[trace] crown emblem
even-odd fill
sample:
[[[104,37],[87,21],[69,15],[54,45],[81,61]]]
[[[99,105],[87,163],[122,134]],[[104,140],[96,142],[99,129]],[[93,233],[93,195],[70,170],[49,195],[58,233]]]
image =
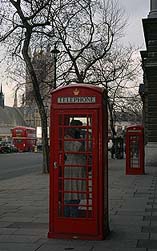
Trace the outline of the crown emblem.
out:
[[[73,92],[73,93],[75,96],[79,95],[80,92],[79,89],[75,88]]]

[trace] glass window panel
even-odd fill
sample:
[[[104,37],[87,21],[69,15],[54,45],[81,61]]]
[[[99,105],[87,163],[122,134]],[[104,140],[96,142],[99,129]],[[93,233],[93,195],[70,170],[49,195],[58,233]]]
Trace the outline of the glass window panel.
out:
[[[135,137],[131,137],[131,151],[134,156],[138,156],[139,148],[139,137],[137,136],[133,136]]]
[[[73,165],[75,167],[79,166],[78,167],[84,166],[85,168],[86,162],[86,155],[82,153],[82,154],[65,153],[65,165]]]
[[[72,179],[68,180],[64,179],[64,192],[68,191],[70,192],[65,195],[70,199],[79,198],[77,199],[84,198],[86,196],[87,184],[86,180],[70,180]],[[74,193],[77,192],[76,194]]]
[[[58,173],[59,177],[58,181],[59,191],[59,195],[58,214],[63,217],[91,217],[92,207],[92,129],[89,127],[92,126],[92,117],[87,115],[69,115],[60,116],[59,121],[60,125],[59,132],[59,147],[61,158],[58,159],[60,164]]]
[[[82,194],[74,193],[73,194],[65,193],[64,196],[64,216],[67,217],[81,217],[79,208],[81,199],[82,198]],[[70,194],[70,198],[69,196]]]
[[[87,120],[87,122],[88,126],[92,126],[92,117],[88,117]]]
[[[78,115],[75,114],[68,116],[66,114],[65,118],[67,119],[64,119],[64,125],[68,125],[69,124],[70,126],[71,121],[74,120],[78,120],[82,122],[83,126],[88,125],[88,126],[92,126],[92,119],[91,115]]]
[[[138,168],[140,167],[139,162],[139,137],[137,136],[131,136],[130,139],[130,162],[131,162],[130,164],[131,168]]]
[[[64,177],[67,178],[76,178],[80,179],[79,178],[81,179],[84,178],[82,179],[86,178],[87,174],[86,169],[86,167],[84,167],[78,166],[80,167],[72,166],[65,166],[64,169]]]
[[[73,140],[67,140],[65,141],[64,142],[64,151],[69,152],[79,152],[84,150],[83,143],[84,142]],[[77,158],[79,154],[72,154]]]
[[[92,154],[90,154],[86,156],[87,161],[87,165],[91,167],[88,167],[88,171],[92,166]]]
[[[70,120],[70,124],[73,120],[77,120],[78,122],[78,120],[82,122],[82,125],[87,125],[87,119],[86,115],[84,115],[80,116],[82,115],[78,116],[75,115],[71,117]]]
[[[90,167],[89,165],[88,169],[89,167],[88,172],[88,179],[92,180],[92,166]]]

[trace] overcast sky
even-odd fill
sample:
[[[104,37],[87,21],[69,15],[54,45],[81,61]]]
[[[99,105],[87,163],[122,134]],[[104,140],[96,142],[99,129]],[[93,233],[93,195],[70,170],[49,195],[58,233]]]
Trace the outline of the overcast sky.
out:
[[[143,33],[142,20],[143,18],[147,18],[148,15],[150,10],[150,0],[119,0],[120,6],[125,9],[126,16],[128,17],[128,25],[127,27],[125,41],[128,42],[128,41],[132,44],[139,46],[141,46],[143,50],[145,47],[145,42]]]
[[[143,32],[142,22],[142,18],[147,18],[148,15],[150,10],[150,0],[119,0],[120,7],[121,5],[125,10],[126,15],[128,18],[128,24],[124,40],[126,44],[127,43],[130,43],[136,46],[140,46],[142,48],[140,49],[145,49],[145,44]],[[5,105],[8,105],[12,106],[13,102],[13,94],[7,86],[3,85],[3,89],[5,96]],[[2,74],[1,71],[0,74]]]

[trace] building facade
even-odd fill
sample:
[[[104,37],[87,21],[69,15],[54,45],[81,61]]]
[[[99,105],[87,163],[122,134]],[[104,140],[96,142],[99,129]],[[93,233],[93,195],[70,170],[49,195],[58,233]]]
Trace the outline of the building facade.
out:
[[[11,141],[11,129],[16,126],[25,126],[26,124],[24,120],[23,113],[22,109],[15,106],[13,107],[5,106],[4,97],[4,95],[2,90],[2,86],[1,84],[0,97],[0,141]]]
[[[36,73],[39,85],[40,91],[41,96],[44,102],[45,108],[47,112],[48,120],[48,125],[49,123],[50,99],[50,91],[52,87],[53,73],[53,61],[51,56],[50,47],[48,46],[46,50],[41,49],[39,50],[35,50],[32,56],[31,55],[33,65]],[[40,116],[37,105],[35,99],[33,90],[33,86],[29,75],[27,69],[26,70],[26,75],[25,94],[23,100],[24,119],[27,125],[33,127],[38,128],[36,127],[41,127],[41,121]]]
[[[148,18],[142,20],[143,24],[144,33],[146,46],[146,50],[141,52],[142,61],[142,65],[144,73],[143,82],[144,80],[144,92],[143,96],[144,110],[144,117],[145,137],[146,149],[145,153],[145,157],[146,165],[152,165],[156,166],[157,162],[157,153],[156,155],[157,149],[157,0],[150,0],[150,10]]]

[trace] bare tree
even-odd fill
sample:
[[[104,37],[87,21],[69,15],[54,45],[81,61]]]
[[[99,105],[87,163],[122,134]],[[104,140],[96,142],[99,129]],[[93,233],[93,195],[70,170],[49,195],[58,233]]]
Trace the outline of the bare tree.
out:
[[[57,64],[57,85],[66,85],[72,82],[87,83],[104,86],[111,92],[115,82],[120,83],[119,79],[126,81],[126,76],[131,79],[131,70],[127,76],[128,66],[131,61],[121,60],[121,64],[116,67],[114,56],[118,63],[118,58],[123,55],[123,50],[117,50],[117,44],[123,33],[126,22],[123,11],[119,6],[117,0],[47,0],[43,1],[39,0],[0,0],[1,7],[0,14],[1,29],[0,42],[4,42],[7,46],[9,55],[15,58],[23,59],[25,63],[30,76],[33,87],[34,96],[41,116],[43,139],[43,172],[48,172],[48,162],[49,158],[48,154],[47,121],[46,112],[40,86],[40,78],[34,68],[33,63],[29,54],[29,48],[33,49],[40,46],[42,38],[42,46],[45,47],[49,44],[58,46],[61,52],[58,57]],[[110,90],[108,84],[110,82]],[[132,71],[132,76],[135,74]]]
[[[97,80],[94,79],[95,71],[95,67],[98,63],[98,62],[104,58],[109,57],[110,52],[117,41],[121,36],[125,26],[125,21],[124,17],[123,12],[119,7],[117,1],[111,0],[102,0],[96,1],[83,0],[79,1],[63,1],[65,4],[60,12],[53,13],[52,22],[54,33],[56,40],[60,45],[62,49],[60,68],[60,83],[67,83],[75,81],[81,83],[86,82],[90,82],[98,84]]]
[[[131,47],[125,48],[121,47],[115,49],[113,53],[107,58],[101,60],[100,67],[96,71],[96,77],[100,82],[108,91],[108,108],[110,120],[110,125],[113,136],[116,134],[115,129],[116,117],[117,111],[122,110],[124,106],[126,112],[126,102],[128,105],[128,100],[130,99],[133,101],[138,100],[138,89],[139,83],[137,82],[141,71],[141,63],[137,56],[138,49],[135,49]]]
[[[8,50],[12,51],[12,56],[23,58],[26,64],[27,69],[29,73],[33,87],[34,96],[38,107],[41,119],[42,126],[43,144],[43,171],[45,174],[48,170],[49,164],[49,151],[48,147],[47,126],[47,118],[45,109],[39,85],[37,74],[35,71],[31,58],[29,54],[29,47],[40,37],[36,35],[41,33],[41,27],[44,29],[49,24],[50,9],[52,4],[52,0],[41,1],[29,0],[25,1],[19,0],[15,1],[11,0],[9,1],[1,1],[1,5],[2,7],[0,12],[1,22],[1,31],[2,29],[0,40],[2,42],[4,42],[9,45]]]
[[[140,68],[140,62],[136,60],[135,53],[137,53],[137,49],[135,49],[130,46],[126,48],[120,45],[119,41],[123,33],[125,27],[126,21],[124,17],[124,13],[119,6],[117,1],[98,1],[78,1],[70,3],[75,4],[72,9],[70,6],[63,8],[61,13],[56,12],[56,17],[52,16],[52,22],[55,33],[56,39],[62,48],[62,53],[58,62],[58,69],[60,70],[60,74],[58,77],[60,84],[68,84],[71,82],[88,83],[103,86],[108,90],[108,108],[110,115],[110,123],[113,134],[115,134],[114,127],[114,114],[117,105],[124,102],[118,101],[116,100],[122,100],[121,96],[125,93],[126,89],[128,90],[128,84],[130,83],[131,88],[133,89],[132,82],[136,79],[139,74]]]

